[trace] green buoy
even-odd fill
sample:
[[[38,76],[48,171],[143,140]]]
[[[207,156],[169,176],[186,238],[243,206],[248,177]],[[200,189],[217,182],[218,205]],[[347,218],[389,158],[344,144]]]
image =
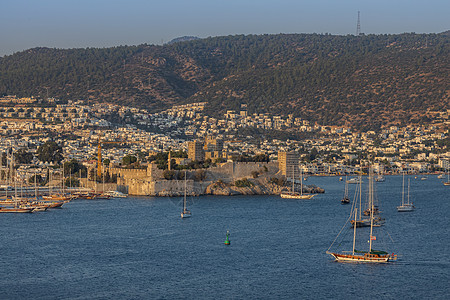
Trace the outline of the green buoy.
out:
[[[226,245],[230,245],[229,235],[229,231],[227,229],[226,238],[226,239],[224,243]]]

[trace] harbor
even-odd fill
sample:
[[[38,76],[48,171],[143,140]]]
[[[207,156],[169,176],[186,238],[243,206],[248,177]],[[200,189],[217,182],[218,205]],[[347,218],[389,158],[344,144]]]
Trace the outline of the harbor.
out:
[[[31,298],[140,298],[198,298],[207,299],[226,298],[251,299],[284,298],[316,298],[355,299],[363,295],[368,298],[396,298],[400,293],[404,298],[417,299],[426,298],[445,299],[450,292],[448,285],[449,245],[441,241],[446,235],[447,222],[446,213],[450,207],[448,200],[448,188],[434,176],[425,181],[411,179],[410,196],[416,207],[414,213],[400,213],[396,211],[402,196],[402,176],[387,176],[385,182],[375,184],[381,210],[386,222],[380,229],[387,231],[393,240],[393,250],[399,259],[389,264],[337,264],[325,251],[341,228],[338,225],[350,215],[351,207],[340,203],[345,184],[336,177],[309,177],[308,182],[325,188],[326,192],[308,200],[283,199],[278,195],[252,195],[187,197],[187,204],[192,214],[192,218],[180,219],[180,213],[183,208],[183,197],[130,197],[122,199],[96,200],[74,200],[58,210],[52,210],[42,214],[4,214],[0,220],[4,229],[0,247],[2,268],[0,280],[0,299]],[[231,245],[223,245],[228,229],[230,234]],[[355,185],[350,185],[349,194],[353,200]],[[377,235],[377,245],[382,244],[381,235]]]

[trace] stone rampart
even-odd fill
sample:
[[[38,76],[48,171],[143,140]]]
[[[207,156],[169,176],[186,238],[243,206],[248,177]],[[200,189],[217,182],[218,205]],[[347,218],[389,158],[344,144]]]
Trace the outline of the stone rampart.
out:
[[[252,178],[254,172],[258,172],[257,177],[260,179],[276,176],[278,171],[278,164],[271,162],[267,163],[253,162],[227,162],[219,166],[206,169],[206,178],[202,181],[196,181],[192,180],[195,176],[197,170],[188,171],[187,176],[187,194],[192,195],[200,195],[205,194],[207,187],[212,183],[219,180],[226,183],[234,183],[236,180],[244,178]],[[157,170],[153,167],[148,167],[145,177],[143,170],[139,170],[132,172],[137,170],[118,169],[115,174],[121,175],[118,179],[118,186],[120,191],[128,192],[131,195],[165,196],[176,195],[183,195],[184,191],[184,180],[167,180],[161,179],[162,170]],[[124,170],[129,172],[120,172]]]
[[[147,173],[147,169],[132,169],[114,168],[108,168],[108,170],[111,176],[114,174],[123,178],[129,179],[140,178],[144,178],[148,177]]]
[[[218,166],[207,169],[206,176],[206,181],[214,181],[221,180],[228,183],[231,183],[238,179],[246,177],[248,178],[252,176],[252,172],[259,172],[258,177],[262,177],[273,176],[278,172],[278,164],[273,162],[266,163],[260,162],[227,162]]]

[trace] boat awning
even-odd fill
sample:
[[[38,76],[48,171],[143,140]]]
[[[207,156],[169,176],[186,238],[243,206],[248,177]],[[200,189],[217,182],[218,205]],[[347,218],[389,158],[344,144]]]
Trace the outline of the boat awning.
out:
[[[353,252],[358,253],[367,253],[367,251],[362,251],[354,249],[356,250]]]
[[[377,250],[373,250],[369,253],[372,254],[384,255],[389,253],[388,252]]]

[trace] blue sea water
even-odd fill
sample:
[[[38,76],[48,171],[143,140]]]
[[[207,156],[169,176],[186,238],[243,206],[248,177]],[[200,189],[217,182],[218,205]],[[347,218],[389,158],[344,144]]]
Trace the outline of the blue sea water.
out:
[[[416,211],[408,213],[398,213],[396,207],[401,201],[401,176],[388,176],[385,183],[377,183],[377,193],[382,214],[386,222],[382,229],[389,234],[389,250],[398,254],[399,261],[387,264],[366,264],[336,263],[326,251],[349,216],[351,205],[340,205],[345,184],[336,177],[310,177],[307,182],[324,188],[327,193],[318,195],[311,200],[288,200],[275,196],[245,196],[223,197],[209,196],[189,198],[189,206],[194,215],[189,219],[180,219],[181,198],[162,198],[132,197],[125,199],[97,200],[75,200],[60,209],[31,214],[0,214],[0,299],[291,299],[450,299],[450,251],[449,232],[450,190],[434,175],[423,181],[411,177],[411,200],[416,206]],[[231,246],[224,246],[225,234],[229,229]]]

